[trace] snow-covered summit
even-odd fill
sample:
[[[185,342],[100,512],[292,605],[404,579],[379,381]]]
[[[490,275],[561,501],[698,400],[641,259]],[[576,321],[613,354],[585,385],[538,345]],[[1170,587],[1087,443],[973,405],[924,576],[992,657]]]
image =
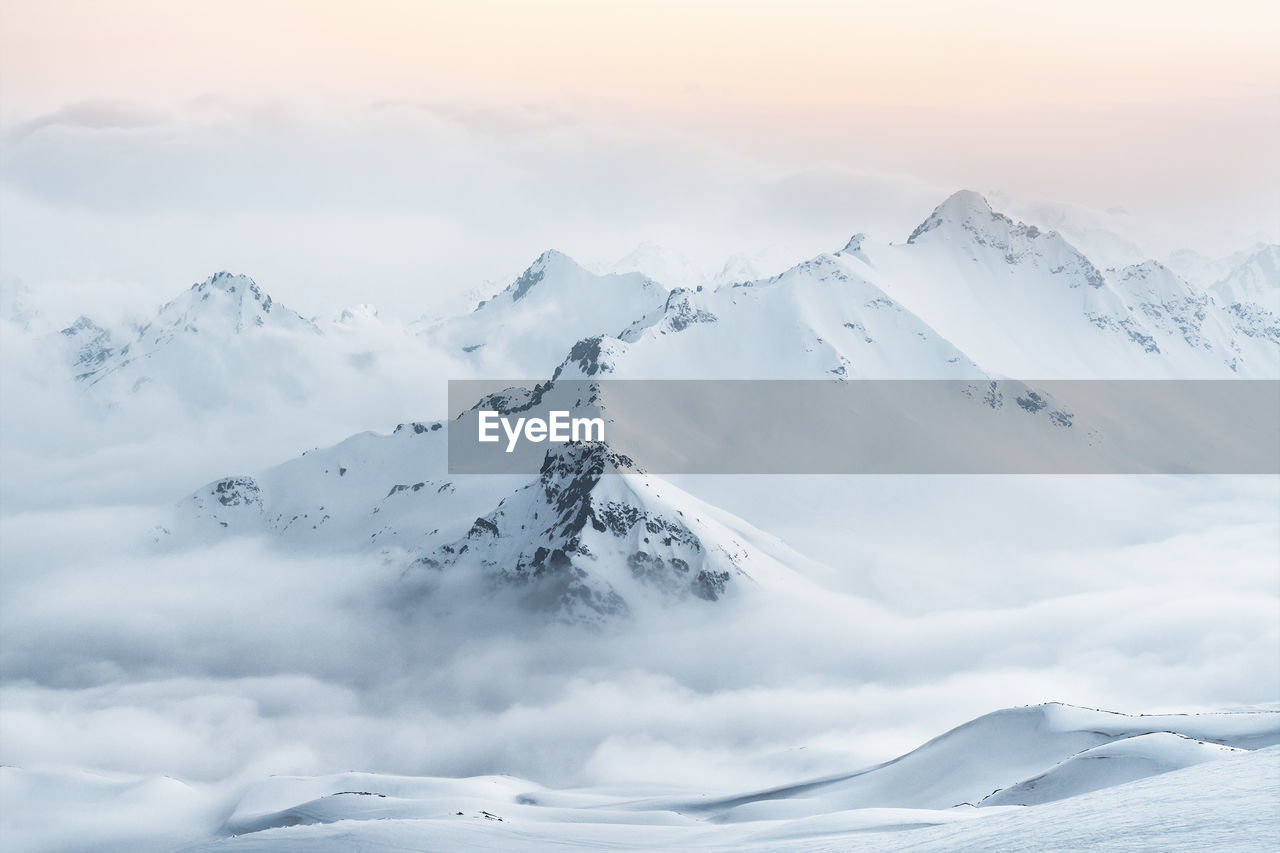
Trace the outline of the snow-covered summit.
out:
[[[314,325],[270,298],[250,277],[221,272],[195,284],[159,309],[149,323],[116,335],[84,316],[62,332],[73,348],[72,355],[75,378],[97,388],[113,406],[128,395],[157,384],[201,406],[223,399],[221,391],[236,384],[230,373],[254,374],[254,362],[269,364],[275,358],[271,341],[275,334],[319,334]]]
[[[637,608],[698,600],[709,602],[742,594],[744,589],[781,580],[794,585],[802,582],[781,559],[754,544],[770,538],[745,523],[705,504],[671,484],[646,473],[604,443],[569,444],[548,449],[538,477],[500,501],[490,512],[476,519],[464,535],[417,561],[416,581],[430,583],[434,573],[460,570],[489,577],[504,591],[514,591],[522,605],[566,622],[594,624],[632,614]]]
[[[315,330],[315,326],[295,312],[276,302],[249,277],[221,271],[194,285],[174,300],[162,306],[156,318],[141,330],[140,339],[160,343],[165,335],[180,332],[198,334],[202,332],[221,332],[237,334],[256,328],[307,329]]]
[[[525,271],[495,296],[481,302],[471,313],[447,320],[423,332],[469,360],[477,369],[523,377],[548,376],[576,341],[600,333],[616,333],[664,302],[668,290],[642,273],[598,274],[590,272],[562,252],[550,250],[540,255]]]
[[[1016,221],[992,208],[981,194],[966,189],[955,193],[938,206],[908,237],[907,243],[951,242],[989,248],[1001,253],[1005,262],[1011,265],[1027,264],[1044,269],[1051,275],[1064,276],[1068,287],[1086,285],[1100,289],[1104,284],[1104,278],[1091,261],[1055,232],[1042,230],[1036,226]]]
[[[986,370],[998,375],[1049,378],[1199,378],[1275,375],[1280,369],[1280,349],[1267,338],[1265,317],[1228,317],[1164,267],[1150,263],[1127,267],[1108,279],[1093,262],[1058,233],[1015,220],[993,209],[979,193],[961,190],[942,202],[903,244],[885,246],[863,241],[860,273]]]
[[[1211,286],[1210,291],[1226,306],[1251,303],[1258,305],[1273,315],[1280,315],[1280,245],[1270,244],[1260,248],[1233,268],[1221,279]]]

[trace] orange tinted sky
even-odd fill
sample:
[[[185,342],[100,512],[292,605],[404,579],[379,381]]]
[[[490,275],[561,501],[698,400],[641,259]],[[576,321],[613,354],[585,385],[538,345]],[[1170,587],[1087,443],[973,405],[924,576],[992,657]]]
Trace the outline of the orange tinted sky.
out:
[[[162,107],[210,94],[250,101],[305,104],[336,112],[385,100],[426,99],[503,108],[512,104],[561,107],[597,122],[691,132],[791,166],[825,162],[911,173],[942,184],[1011,188],[1089,204],[1239,211],[1246,220],[1276,219],[1275,189],[1280,176],[1274,151],[1280,144],[1280,3],[1251,0],[1208,2],[1085,0],[1051,3],[1022,0],[907,0],[900,2],[661,0],[461,0],[457,2],[281,0],[178,2],[167,0],[0,0],[0,82],[5,122],[21,121],[81,100],[115,99]]]
[[[540,98],[569,95],[608,97],[632,106],[671,109],[712,98],[723,108],[766,116],[781,105],[815,108],[833,104],[1159,101],[1254,94],[1277,85],[1275,2],[1106,2],[1038,3],[1025,0],[789,3],[572,0],[470,0],[455,2],[279,0],[180,2],[169,0],[4,0],[4,26],[0,33],[0,71],[7,109],[35,110],[62,102],[93,97],[178,98],[215,90],[238,95],[383,97],[444,94],[506,98]]]

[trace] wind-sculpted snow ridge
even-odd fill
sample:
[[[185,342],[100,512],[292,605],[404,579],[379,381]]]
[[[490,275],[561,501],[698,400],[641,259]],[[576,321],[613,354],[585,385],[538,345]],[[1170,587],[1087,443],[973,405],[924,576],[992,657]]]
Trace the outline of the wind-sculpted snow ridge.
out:
[[[9,818],[19,839],[42,832],[63,791],[74,789],[86,812],[63,840],[119,838],[132,849],[168,850],[183,842],[189,851],[479,849],[522,851],[599,849],[728,851],[1149,849],[1199,851],[1270,850],[1280,839],[1273,806],[1280,766],[1280,712],[1253,712],[1134,716],[1053,704],[996,711],[950,731],[898,759],[855,773],[745,794],[710,793],[654,782],[638,787],[558,790],[512,776],[457,778],[399,776],[354,772],[312,777],[276,776],[228,793],[190,788],[172,780],[113,781],[4,767],[5,790],[21,819]],[[128,825],[107,818],[127,813]]]

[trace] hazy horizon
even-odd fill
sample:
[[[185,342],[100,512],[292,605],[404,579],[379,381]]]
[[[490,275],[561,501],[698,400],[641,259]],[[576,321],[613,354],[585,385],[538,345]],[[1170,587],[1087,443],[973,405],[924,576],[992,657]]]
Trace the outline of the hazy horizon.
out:
[[[0,33],[0,242],[5,246],[2,277],[40,291],[69,309],[143,311],[220,268],[249,274],[304,313],[334,313],[360,296],[403,315],[434,309],[516,273],[545,248],[557,248],[590,265],[618,259],[643,242],[667,246],[710,268],[734,253],[769,252],[794,261],[838,247],[855,230],[897,241],[955,188],[1001,193],[1030,206],[1044,199],[1089,209],[1152,257],[1183,246],[1218,255],[1279,237],[1280,74],[1268,59],[1278,16],[1263,3],[1226,3],[1206,10],[1152,3],[1063,5],[1056,16],[1012,2],[879,4],[806,2],[781,20],[764,4],[396,3],[159,4],[6,3]]]

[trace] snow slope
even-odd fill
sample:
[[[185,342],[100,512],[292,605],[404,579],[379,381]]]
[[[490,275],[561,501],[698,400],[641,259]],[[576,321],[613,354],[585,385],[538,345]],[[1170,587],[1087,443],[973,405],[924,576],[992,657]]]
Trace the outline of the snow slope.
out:
[[[1053,703],[994,712],[957,728],[892,761],[855,773],[726,798],[681,802],[672,806],[724,821],[752,820],[764,815],[800,817],[856,808],[898,807],[942,810],[962,804],[975,805],[1015,804],[1027,797],[1029,779],[1050,773],[1064,790],[1100,788],[1105,782],[1078,768],[1084,761],[1063,769],[1061,763],[1100,747],[1159,732],[1172,732],[1199,741],[1237,748],[1259,748],[1280,743],[1280,714],[1213,714],[1182,716],[1131,716]],[[1186,755],[1164,747],[1165,762],[1151,761],[1145,773],[1135,773],[1130,779],[1217,756],[1210,750]],[[987,803],[984,799],[1009,786],[1011,793]],[[1147,751],[1160,756],[1157,745],[1147,745]],[[1139,746],[1132,754],[1144,754]]]
[[[313,777],[277,776],[240,787],[194,788],[170,779],[108,780],[72,772],[5,768],[0,773],[7,805],[3,839],[27,849],[243,851],[266,850],[573,850],[577,849],[788,850],[1021,850],[1078,849],[1261,850],[1280,840],[1274,800],[1280,770],[1280,719],[1276,712],[1133,716],[1055,705],[997,711],[953,730],[895,761],[838,779],[812,781],[747,795],[715,796],[689,791],[588,789],[554,790],[517,777],[427,778],[353,772]],[[1033,779],[1009,784],[977,807],[949,801],[1052,760],[1055,755],[1067,756]],[[78,804],[72,819],[50,834],[44,826],[70,802]]]
[[[1195,766],[1068,799],[1029,808],[953,809],[854,809],[794,821],[769,819],[738,825],[717,825],[687,820],[672,812],[619,814],[602,805],[571,810],[541,809],[514,803],[484,807],[462,795],[435,801],[413,815],[388,809],[383,819],[313,823],[308,819],[316,805],[305,806],[298,825],[270,829],[189,848],[193,851],[305,849],[311,851],[451,851],[455,850],[538,851],[595,849],[745,851],[931,851],[982,850],[1019,851],[1075,850],[1265,851],[1280,843],[1280,828],[1274,819],[1275,791],[1280,783],[1280,751],[1274,748]]]
[[[1240,748],[1214,744],[1170,732],[1153,732],[1110,742],[1084,750],[1059,763],[1044,773],[996,792],[980,801],[982,806],[1011,805],[1038,805],[1174,770],[1222,759],[1225,754],[1246,752]]]

